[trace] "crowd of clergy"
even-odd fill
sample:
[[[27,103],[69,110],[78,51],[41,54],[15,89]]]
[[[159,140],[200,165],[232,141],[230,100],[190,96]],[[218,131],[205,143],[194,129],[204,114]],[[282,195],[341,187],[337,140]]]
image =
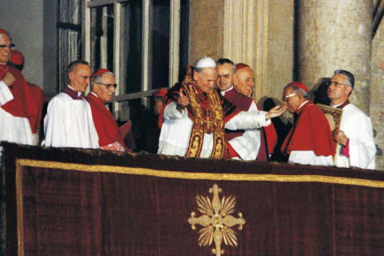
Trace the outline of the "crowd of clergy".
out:
[[[194,67],[189,67],[185,79],[168,90],[163,88],[155,91],[152,96],[153,110],[150,121],[138,126],[147,128],[141,129],[144,148],[153,153],[178,156],[223,159],[233,159],[247,161],[271,161],[277,152],[287,157],[289,163],[324,166],[355,167],[366,169],[375,169],[376,147],[374,141],[371,120],[366,114],[349,101],[355,85],[354,75],[346,70],[336,70],[326,84],[325,93],[329,102],[328,111],[336,110],[342,120],[334,126],[323,110],[310,100],[308,89],[302,82],[296,81],[291,82],[284,87],[281,100],[264,112],[256,103],[252,97],[254,86],[254,72],[250,66],[244,63],[235,64],[231,60],[222,58],[216,61],[206,56],[198,61]],[[130,127],[126,125],[119,127],[110,111],[106,107],[106,103],[112,102],[117,86],[114,74],[107,69],[91,70],[89,63],[81,60],[74,60],[68,67],[67,72],[69,84],[62,91],[50,100],[44,118],[41,113],[45,102],[44,94],[39,87],[26,81],[22,73],[24,59],[21,53],[13,49],[12,38],[6,30],[0,28],[0,140],[27,145],[39,145],[47,147],[86,148],[130,152],[135,148]],[[279,118],[287,110],[295,116],[293,126],[282,136],[282,129],[278,122]],[[88,86],[90,92],[85,96]]]

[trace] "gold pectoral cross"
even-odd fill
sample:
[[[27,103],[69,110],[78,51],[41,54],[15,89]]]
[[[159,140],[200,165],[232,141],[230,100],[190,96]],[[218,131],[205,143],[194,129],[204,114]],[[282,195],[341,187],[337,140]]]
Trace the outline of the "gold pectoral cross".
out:
[[[212,133],[213,129],[212,130],[212,125],[213,123],[211,119],[212,118],[211,116],[211,112],[208,110],[206,110],[206,117],[204,121],[205,128],[205,132],[208,133]]]

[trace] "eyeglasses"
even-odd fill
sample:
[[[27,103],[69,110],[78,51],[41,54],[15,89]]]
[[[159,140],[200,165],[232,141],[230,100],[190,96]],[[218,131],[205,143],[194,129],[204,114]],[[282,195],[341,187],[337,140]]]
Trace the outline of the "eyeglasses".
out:
[[[332,85],[335,85],[333,86],[338,87],[339,85],[343,85],[348,86],[350,85],[345,84],[335,81],[328,81],[326,84],[328,87]]]
[[[70,73],[72,73],[83,78],[85,80],[90,79],[90,76],[85,76],[72,72]]]
[[[96,83],[99,84],[106,86],[107,89],[113,88],[112,87],[116,89],[117,88],[117,84],[110,84]]]
[[[234,75],[226,74],[224,75],[218,75],[218,79],[228,79],[232,76]]]
[[[287,102],[289,98],[294,96],[298,94],[293,93],[291,94],[290,94],[284,97],[283,98],[282,100],[286,102]]]
[[[0,44],[0,49],[2,49],[2,50],[6,48],[10,48],[8,49],[13,50],[16,46],[13,44],[8,45],[2,44],[1,46]]]

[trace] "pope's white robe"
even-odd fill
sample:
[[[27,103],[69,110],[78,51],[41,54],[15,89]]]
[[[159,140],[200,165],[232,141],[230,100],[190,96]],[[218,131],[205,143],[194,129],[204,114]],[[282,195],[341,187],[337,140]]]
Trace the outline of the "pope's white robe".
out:
[[[159,140],[159,145],[158,154],[183,156],[187,153],[190,137],[192,132],[193,122],[189,117],[186,109],[183,109],[181,114],[176,108],[176,102],[172,102],[164,109],[164,119]],[[241,112],[228,121],[225,125],[225,128],[232,130],[247,129],[255,129],[270,125],[271,121],[264,118],[267,112],[261,111],[251,111],[249,112]],[[213,146],[213,133],[209,134],[205,132],[202,150],[200,156],[202,158],[209,158],[212,152]]]
[[[228,142],[242,159],[247,161],[256,160],[258,155],[261,143],[261,138],[260,129],[246,129],[242,135],[242,136],[237,137],[230,140]],[[258,111],[256,104],[253,100],[252,103],[248,111]],[[224,96],[226,92],[231,90],[234,88],[232,87],[225,91],[221,91],[221,94]]]
[[[79,100],[74,100],[67,94],[62,92],[55,96],[50,102],[48,106],[47,114],[44,120],[45,141],[43,145],[47,146],[56,147],[90,148],[98,148],[98,136],[93,122],[91,109],[89,103],[83,98]]]
[[[0,108],[0,142],[4,141],[27,145],[33,145],[33,136],[30,124],[28,119],[24,117],[16,117],[5,111],[4,109]],[[0,81],[0,106],[2,106],[14,99],[13,95],[6,84],[2,81]],[[0,148],[0,157],[1,155],[1,146]]]
[[[343,109],[342,119],[340,128],[345,134],[349,139],[349,158],[341,153],[342,148],[340,146],[340,152],[337,152],[337,158],[336,167],[356,167],[364,169],[376,169],[375,162],[376,148],[373,136],[373,132],[371,120],[366,114],[354,105],[350,103],[346,106]]]

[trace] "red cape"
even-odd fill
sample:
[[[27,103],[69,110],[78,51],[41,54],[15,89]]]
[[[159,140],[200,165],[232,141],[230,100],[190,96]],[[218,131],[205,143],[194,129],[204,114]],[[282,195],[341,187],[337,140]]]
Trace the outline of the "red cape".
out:
[[[327,156],[335,154],[335,145],[329,124],[322,111],[314,104],[310,100],[296,112],[299,115],[294,125],[287,136],[281,148],[281,152],[289,154],[292,151],[314,151],[316,156]]]
[[[1,67],[7,69],[7,71],[0,69],[0,79],[1,81],[7,72],[11,72],[15,77],[15,81],[12,85],[11,91],[13,95],[14,99],[10,101],[1,107],[3,109],[15,117],[19,117],[28,118],[31,126],[32,133],[36,133],[36,126],[35,126],[38,114],[38,108],[32,92],[31,87],[27,83],[20,71],[12,66],[7,65]]]
[[[117,124],[114,118],[110,112],[106,108],[103,101],[99,98],[90,93],[86,97],[86,99],[89,103],[91,107],[93,120],[99,139],[99,147],[106,146],[117,141],[123,146],[125,146],[124,141],[119,132]]]
[[[33,95],[34,99],[35,102],[38,109],[38,113],[36,117],[37,118],[32,118],[29,120],[31,124],[34,124],[34,128],[32,130],[36,131],[35,132],[40,129],[42,116],[42,111],[45,100],[45,97],[41,89],[36,85],[35,85],[28,82],[27,83],[30,87],[30,89]]]

